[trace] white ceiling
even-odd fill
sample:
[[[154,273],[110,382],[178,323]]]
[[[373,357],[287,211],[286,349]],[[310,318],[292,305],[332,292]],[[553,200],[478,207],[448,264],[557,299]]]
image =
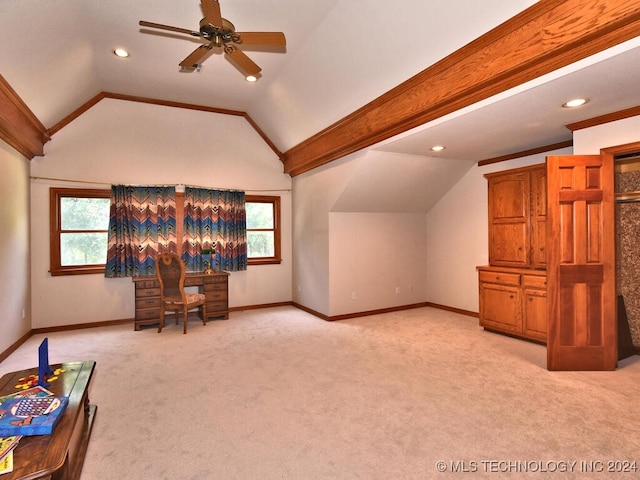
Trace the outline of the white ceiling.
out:
[[[202,15],[199,0],[0,0],[0,62],[2,75],[45,126],[49,128],[102,91],[247,112],[282,152],[287,150],[360,107],[533,4],[535,0],[485,0],[476,3],[465,0],[404,0],[392,8],[386,0],[220,0],[222,15],[236,25],[237,31],[283,31],[288,39],[285,52],[244,51],[263,68],[262,77],[255,85],[248,82],[221,54],[208,57],[200,73],[181,73],[178,63],[199,44],[198,40],[185,35],[150,31],[137,25],[142,20],[196,30]],[[570,139],[572,135],[563,125],[640,104],[640,89],[636,87],[640,71],[640,42],[632,41],[586,61],[406,133],[375,147],[381,150],[414,155],[431,155],[427,149],[436,142],[448,146],[439,156],[464,160],[480,160]],[[559,108],[560,103],[575,95],[589,96],[591,103],[572,112]],[[115,47],[126,47],[132,56],[120,60],[111,53]]]

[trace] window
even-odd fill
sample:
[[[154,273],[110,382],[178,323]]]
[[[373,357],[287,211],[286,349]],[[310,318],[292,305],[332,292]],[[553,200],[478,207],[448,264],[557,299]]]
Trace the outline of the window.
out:
[[[64,275],[94,273],[104,273],[107,249],[107,238],[110,209],[110,190],[59,188],[50,188],[50,221],[51,239],[50,270],[52,275]]]
[[[248,264],[253,265],[281,263],[280,232],[280,197],[268,196],[257,196],[247,195],[245,199],[247,236]]]
[[[50,270],[52,276],[100,273],[104,274],[108,242],[108,230],[110,210],[110,190],[62,188],[50,188],[50,235],[51,239]],[[245,200],[246,209],[248,265],[274,264],[281,263],[280,196],[258,196],[246,195]],[[177,216],[178,226],[182,221],[182,212],[178,209]]]

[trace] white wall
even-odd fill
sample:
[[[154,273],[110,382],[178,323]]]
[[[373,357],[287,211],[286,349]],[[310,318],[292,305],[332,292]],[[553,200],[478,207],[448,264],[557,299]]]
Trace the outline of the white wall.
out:
[[[575,154],[599,154],[601,149],[623,145],[640,141],[640,116],[629,118],[575,131],[573,134],[574,142],[574,150]]]
[[[473,168],[451,189],[442,198],[427,214],[427,227],[428,235],[426,247],[427,253],[427,298],[429,302],[478,313],[478,287],[476,267],[488,264],[488,205],[487,182],[483,175],[487,173],[536,164],[545,162],[545,156],[555,154],[572,154],[572,150],[569,148],[504,162]]]
[[[0,165],[2,172],[0,176],[0,306],[0,352],[4,351],[31,330],[29,263],[29,161],[8,145],[0,140]]]
[[[282,265],[250,266],[247,272],[232,272],[229,285],[229,307],[260,305],[291,300],[291,179],[283,170],[282,163],[247,122],[242,117],[110,99],[100,102],[57,133],[45,147],[45,156],[31,160],[31,176],[44,178],[33,180],[31,185],[32,275],[32,328],[39,328],[110,320],[134,318],[133,284],[130,279],[105,279],[102,275],[50,276],[49,271],[49,186],[108,188],[110,184],[181,184],[217,188],[239,189],[251,193],[281,195],[282,223]],[[75,180],[80,183],[62,182],[45,178]]]
[[[293,300],[298,304],[325,315],[330,315],[329,272],[329,212],[356,167],[360,155],[354,154],[293,178]]]
[[[424,213],[330,213],[329,218],[329,262],[330,282],[329,295],[331,316],[409,305],[424,302],[426,297],[427,270],[426,265],[426,217]]]

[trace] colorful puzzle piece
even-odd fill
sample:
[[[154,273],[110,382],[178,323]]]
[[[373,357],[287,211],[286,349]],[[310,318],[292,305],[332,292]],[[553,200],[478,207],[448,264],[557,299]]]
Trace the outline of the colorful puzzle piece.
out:
[[[38,375],[29,375],[29,376],[18,379],[20,383],[14,386],[17,389],[21,389],[25,390],[33,387],[38,385],[39,378]],[[53,375],[49,376],[45,376],[45,381],[51,382],[57,380],[61,374],[65,373],[65,370],[62,368],[58,368],[53,371]]]

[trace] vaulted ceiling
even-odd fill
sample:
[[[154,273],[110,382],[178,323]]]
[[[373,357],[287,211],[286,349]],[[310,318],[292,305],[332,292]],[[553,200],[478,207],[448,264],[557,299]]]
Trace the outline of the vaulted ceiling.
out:
[[[329,0],[322,2],[291,0],[220,0],[222,14],[240,31],[283,31],[287,39],[286,49],[242,48],[263,70],[257,83],[247,83],[240,72],[218,52],[212,52],[199,72],[184,73],[177,64],[202,42],[188,35],[139,27],[140,20],[196,30],[203,15],[199,0],[105,0],[100,2],[81,0],[0,0],[0,73],[11,89],[4,88],[0,114],[0,135],[29,146],[28,134],[18,133],[28,123],[39,127],[44,141],[73,117],[74,113],[106,92],[121,96],[193,105],[245,114],[285,162],[285,170],[295,175],[365,147],[415,155],[436,155],[427,151],[435,142],[448,145],[440,157],[476,161],[571,140],[571,133],[564,125],[640,106],[640,40],[640,7],[636,1],[505,0],[406,0],[393,6],[380,0]],[[561,102],[578,95],[590,97],[590,104],[573,112],[560,108]],[[127,49],[131,56],[122,60],[112,53],[117,46]],[[20,116],[14,113],[18,102],[25,103]]]

